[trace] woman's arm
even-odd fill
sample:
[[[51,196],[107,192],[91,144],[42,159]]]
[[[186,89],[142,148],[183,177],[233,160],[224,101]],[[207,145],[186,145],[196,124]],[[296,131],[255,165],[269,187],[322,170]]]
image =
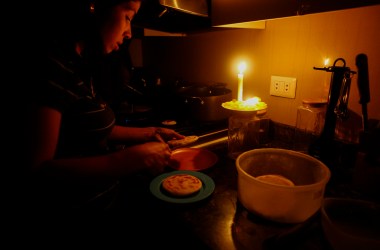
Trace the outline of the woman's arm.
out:
[[[142,128],[132,127],[118,126],[118,125],[114,127],[109,138],[114,141],[125,142],[136,142],[159,141],[163,140],[166,141],[174,139],[182,139],[185,137],[178,133],[173,130],[159,127],[148,127]]]
[[[61,113],[54,109],[48,107],[40,106],[36,106],[30,109],[32,113],[30,115],[29,123],[26,128],[28,132],[26,138],[27,143],[26,144],[28,155],[29,164],[31,169],[38,169],[43,162],[48,161],[54,159],[58,143],[59,137],[59,133],[61,121]]]
[[[116,125],[113,129],[110,135],[109,139],[113,141],[126,142],[146,142],[152,140],[153,137],[156,132],[156,128],[154,127],[147,127],[143,128],[135,127],[127,127]]]
[[[55,159],[47,160],[40,165],[39,169],[45,173],[45,174],[65,177],[63,176],[106,177],[117,178],[146,170],[152,174],[157,174],[163,171],[165,166],[167,166],[170,158],[170,152],[169,148],[165,143],[157,142],[149,142],[147,143],[141,144],[129,147],[109,154],[96,156],[75,158]]]
[[[152,172],[160,171],[160,167],[166,166],[170,156],[170,151],[167,144],[159,142],[152,142],[144,143],[121,150],[110,154],[97,156],[56,159],[55,155],[58,142],[61,119],[61,113],[54,109],[47,107],[36,107],[33,119],[29,125],[28,148],[30,170],[39,172],[42,171],[46,174],[58,175],[97,176],[103,176],[116,177],[131,174],[145,169]],[[120,127],[114,132],[121,133],[120,139],[137,140],[143,140],[148,141],[149,137],[157,133],[157,128],[130,128]]]

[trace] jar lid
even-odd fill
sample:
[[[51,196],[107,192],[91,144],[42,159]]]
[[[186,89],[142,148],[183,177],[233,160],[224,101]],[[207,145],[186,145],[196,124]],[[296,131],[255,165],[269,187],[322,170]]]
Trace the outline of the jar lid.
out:
[[[257,111],[257,116],[261,117],[266,115],[267,111],[267,109],[265,109]]]
[[[318,98],[310,98],[306,99],[303,99],[302,102],[303,104],[307,104],[308,105],[317,107],[326,105],[327,104],[327,100],[326,99]]]

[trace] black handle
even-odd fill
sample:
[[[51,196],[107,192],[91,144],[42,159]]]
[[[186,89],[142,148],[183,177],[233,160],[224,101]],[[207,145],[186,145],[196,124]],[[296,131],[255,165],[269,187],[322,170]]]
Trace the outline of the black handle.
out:
[[[365,104],[369,102],[370,100],[369,80],[368,71],[368,60],[366,55],[364,54],[358,54],[356,57],[356,65],[358,69],[358,86],[360,98],[359,103],[361,104]]]

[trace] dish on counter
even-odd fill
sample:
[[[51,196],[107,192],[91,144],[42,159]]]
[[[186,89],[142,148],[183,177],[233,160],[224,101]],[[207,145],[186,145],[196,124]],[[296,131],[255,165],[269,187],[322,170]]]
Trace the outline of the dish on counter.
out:
[[[215,184],[213,180],[207,175],[200,172],[181,170],[173,171],[168,173],[162,174],[156,177],[151,181],[150,186],[150,192],[157,198],[166,202],[182,204],[191,203],[197,202],[205,199],[210,196],[213,192],[215,188]],[[174,175],[178,174],[188,174],[196,177],[202,181],[202,186],[200,190],[196,193],[188,196],[180,197],[173,196],[167,193],[162,187],[162,183],[164,179],[168,177]]]
[[[348,198],[330,198],[332,197],[324,199],[321,209],[322,228],[327,239],[334,250],[350,250],[363,249],[370,250],[380,249],[380,241],[379,237],[380,233],[380,205],[375,202],[363,200],[359,200]]]
[[[200,171],[212,167],[218,160],[217,155],[210,151],[206,149],[196,148],[181,148],[173,151],[171,157],[169,165],[172,168],[176,170],[183,170]]]

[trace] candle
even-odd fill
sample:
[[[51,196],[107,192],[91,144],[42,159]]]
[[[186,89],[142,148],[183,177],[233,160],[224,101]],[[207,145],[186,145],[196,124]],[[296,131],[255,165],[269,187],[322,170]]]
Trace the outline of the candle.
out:
[[[239,73],[238,76],[238,98],[237,96],[238,101],[242,101],[243,99],[243,77],[244,77],[242,73]]]
[[[323,94],[324,96],[325,92],[328,92],[330,87],[329,77],[329,73],[328,75],[327,73],[324,79],[323,86]],[[329,58],[325,58],[324,61],[324,67],[326,68],[330,67],[328,66],[329,64]]]
[[[245,62],[241,62],[238,67],[239,71],[238,78],[238,101],[243,101],[243,79],[244,77],[243,72],[246,68],[246,64]]]

